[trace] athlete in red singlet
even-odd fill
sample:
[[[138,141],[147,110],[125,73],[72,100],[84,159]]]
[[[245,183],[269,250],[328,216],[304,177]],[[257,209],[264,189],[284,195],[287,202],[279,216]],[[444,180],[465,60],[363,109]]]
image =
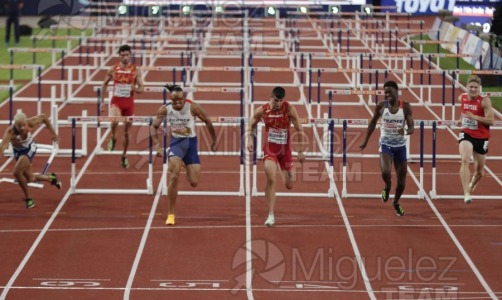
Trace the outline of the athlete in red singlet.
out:
[[[459,150],[461,157],[460,177],[464,193],[464,202],[467,204],[472,202],[471,194],[475,189],[479,181],[483,177],[486,157],[488,150],[488,142],[490,137],[489,126],[494,124],[494,116],[490,98],[485,96],[480,95],[480,88],[481,80],[477,75],[472,75],[468,77],[467,86],[468,92],[460,95],[457,101],[461,103],[461,119],[457,122],[462,125],[462,130],[459,135]],[[472,179],[470,174],[469,163],[471,155],[474,159],[475,170]]]
[[[282,172],[284,182],[287,189],[291,189],[293,177],[292,170],[293,162],[290,129],[292,123],[298,134],[298,158],[301,163],[305,160],[304,149],[304,133],[296,109],[285,100],[285,90],[281,87],[275,87],[272,92],[270,102],[256,109],[251,118],[248,137],[248,150],[252,152],[254,149],[253,139],[254,135],[254,130],[260,120],[264,120],[266,133],[266,141],[263,148],[264,154],[264,166],[267,182],[265,189],[265,197],[267,201],[269,210],[269,214],[265,224],[267,226],[273,226],[275,222],[274,212],[275,198],[275,186],[277,170],[280,168]]]
[[[109,69],[102,85],[103,97],[109,82],[113,79],[113,95],[111,101],[109,116],[134,116],[134,93],[143,93],[143,84],[140,71],[136,65],[130,63],[131,49],[129,45],[122,45],[119,49],[120,62],[114,65]],[[129,130],[132,122],[125,122],[123,146],[124,147],[121,159],[121,163],[122,167],[127,168],[129,164],[126,155],[129,142]],[[114,150],[116,142],[115,134],[118,123],[112,121],[111,128],[111,138],[108,144],[108,151]],[[105,109],[104,101],[101,102],[101,112]]]

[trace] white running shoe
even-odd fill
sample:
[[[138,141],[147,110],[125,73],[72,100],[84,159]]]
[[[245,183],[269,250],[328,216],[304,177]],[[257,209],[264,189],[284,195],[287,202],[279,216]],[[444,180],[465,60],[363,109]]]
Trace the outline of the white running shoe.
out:
[[[469,193],[466,193],[464,197],[464,200],[465,204],[468,204],[472,202],[472,198]]]
[[[275,223],[275,218],[273,214],[269,214],[267,219],[264,224],[265,225],[269,227],[272,227]]]

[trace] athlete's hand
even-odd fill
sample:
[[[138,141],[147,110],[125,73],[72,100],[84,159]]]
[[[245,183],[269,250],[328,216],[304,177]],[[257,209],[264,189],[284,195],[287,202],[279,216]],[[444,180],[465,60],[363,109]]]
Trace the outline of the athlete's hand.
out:
[[[214,152],[216,152],[217,148],[218,144],[217,146],[217,142],[215,139],[211,145],[211,150]]]
[[[163,148],[159,145],[161,144],[157,144],[157,151],[156,156],[158,157],[162,157],[163,153]]]
[[[106,110],[106,106],[104,102],[103,101],[100,105],[100,109],[101,113],[105,112]]]
[[[248,142],[247,149],[249,152],[253,152],[254,150],[254,144],[252,139],[249,139]]]
[[[53,140],[53,142],[58,143],[59,142],[59,138],[57,134],[54,134],[52,138]]]
[[[302,163],[305,161],[305,155],[303,151],[299,151],[298,154],[298,158],[301,164]]]
[[[367,144],[367,142],[362,143],[359,147],[361,149],[359,150],[364,150],[366,148]]]
[[[470,119],[475,120],[476,120],[476,114],[475,116],[472,112],[468,112],[464,114],[464,116]]]

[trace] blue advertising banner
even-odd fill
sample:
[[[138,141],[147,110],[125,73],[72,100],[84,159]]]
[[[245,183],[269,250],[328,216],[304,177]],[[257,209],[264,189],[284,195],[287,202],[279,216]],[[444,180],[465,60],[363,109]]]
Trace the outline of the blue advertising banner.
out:
[[[452,11],[455,5],[456,0],[382,0],[381,3],[382,6],[395,6],[397,10],[387,10],[390,11],[394,11],[402,13],[409,13],[415,15],[433,15],[437,14],[441,10],[448,10]]]
[[[474,1],[465,1],[457,0],[457,4],[454,6],[453,15],[459,17],[460,23],[477,25],[483,27],[483,32],[489,33],[491,29],[492,18],[494,13],[495,8],[495,4],[489,2],[481,3],[483,2],[468,3]]]

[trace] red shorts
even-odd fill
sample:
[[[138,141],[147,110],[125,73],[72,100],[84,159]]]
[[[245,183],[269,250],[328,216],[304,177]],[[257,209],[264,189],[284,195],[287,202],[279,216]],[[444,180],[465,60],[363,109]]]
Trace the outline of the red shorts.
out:
[[[264,153],[264,160],[271,160],[275,162],[280,166],[281,170],[290,171],[293,167],[293,161],[291,148],[286,146],[286,147],[282,145],[278,145],[266,144],[263,149]]]
[[[123,97],[117,97],[113,96],[111,100],[111,105],[112,107],[116,107],[120,110],[121,116],[134,116],[134,98],[132,97],[125,98]]]

